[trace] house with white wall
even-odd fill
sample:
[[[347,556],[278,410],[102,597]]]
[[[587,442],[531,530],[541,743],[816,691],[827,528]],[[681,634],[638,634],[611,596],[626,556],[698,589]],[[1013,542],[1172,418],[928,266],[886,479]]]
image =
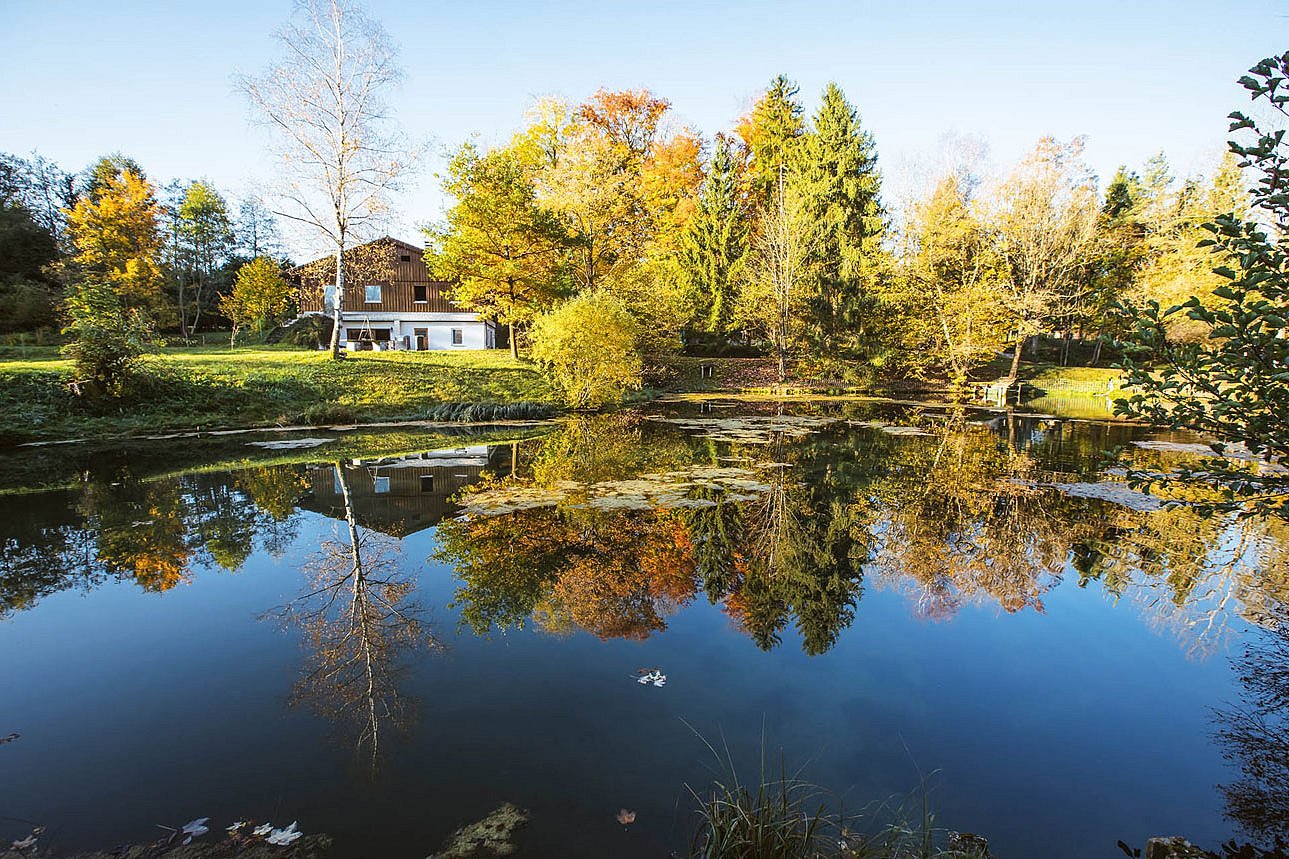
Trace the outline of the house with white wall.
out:
[[[448,282],[431,279],[421,247],[387,237],[351,249],[346,255],[346,282],[341,309],[341,345],[350,350],[416,350],[488,349],[496,347],[496,324],[453,304],[444,293]],[[326,257],[295,269],[300,283],[300,315],[319,314],[331,317],[336,295],[334,261]]]

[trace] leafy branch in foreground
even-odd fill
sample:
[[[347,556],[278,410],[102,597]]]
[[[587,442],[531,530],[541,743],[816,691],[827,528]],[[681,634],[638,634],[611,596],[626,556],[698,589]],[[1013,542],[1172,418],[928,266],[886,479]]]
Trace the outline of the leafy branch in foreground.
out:
[[[1141,307],[1124,302],[1118,310],[1132,326],[1124,344],[1123,368],[1136,393],[1115,402],[1116,414],[1142,418],[1158,426],[1193,431],[1216,440],[1212,446],[1219,456],[1235,451],[1236,458],[1214,459],[1167,474],[1133,473],[1129,478],[1138,485],[1203,484],[1217,490],[1216,500],[1197,505],[1202,513],[1233,509],[1245,514],[1271,514],[1289,518],[1289,284],[1286,249],[1289,232],[1289,152],[1284,143],[1285,130],[1264,131],[1244,112],[1231,113],[1231,132],[1253,131],[1256,139],[1248,146],[1234,140],[1229,144],[1240,165],[1259,176],[1250,192],[1253,203],[1251,221],[1229,213],[1204,226],[1214,236],[1202,242],[1223,262],[1213,270],[1227,281],[1213,293],[1222,303],[1206,309],[1197,297],[1165,309],[1153,301]],[[1289,118],[1289,54],[1258,62],[1240,82],[1256,101],[1263,98],[1273,110]],[[1186,317],[1206,327],[1209,338],[1197,344],[1171,342],[1165,334],[1170,323]]]

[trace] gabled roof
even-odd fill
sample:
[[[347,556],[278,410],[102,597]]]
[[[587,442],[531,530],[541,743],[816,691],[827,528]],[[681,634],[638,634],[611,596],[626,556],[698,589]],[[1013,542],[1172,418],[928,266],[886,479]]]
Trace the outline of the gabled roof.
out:
[[[424,253],[424,248],[391,236],[386,235],[371,241],[349,246],[346,251],[346,254],[356,249],[384,242],[388,242],[399,248],[408,250],[419,256]],[[334,258],[334,255],[327,255],[293,266],[292,271],[303,269]]]

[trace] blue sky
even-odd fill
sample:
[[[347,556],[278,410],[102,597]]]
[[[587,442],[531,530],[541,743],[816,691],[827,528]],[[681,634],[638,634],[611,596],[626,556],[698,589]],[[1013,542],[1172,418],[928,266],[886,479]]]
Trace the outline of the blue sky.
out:
[[[406,131],[448,147],[476,134],[486,143],[506,139],[533,98],[552,93],[578,100],[596,89],[646,86],[672,101],[675,119],[709,134],[730,127],[771,77],[783,71],[799,82],[810,109],[827,80],[840,83],[876,138],[882,165],[897,187],[910,161],[933,151],[944,133],[983,135],[996,165],[1005,167],[1043,135],[1089,135],[1087,159],[1104,178],[1122,161],[1135,166],[1162,148],[1181,173],[1205,170],[1222,152],[1228,112],[1246,103],[1234,80],[1258,58],[1289,49],[1289,0],[1127,0],[1059,3],[801,0],[797,2],[620,2],[475,0],[466,2],[367,0],[400,45],[407,79],[394,101]],[[102,153],[120,150],[138,159],[153,178],[204,177],[235,193],[265,173],[263,133],[247,124],[247,108],[230,83],[234,70],[259,70],[276,51],[269,34],[290,13],[288,0],[225,0],[221,2],[83,2],[79,0],[0,0],[0,151],[41,153],[77,170]],[[440,161],[434,156],[399,202],[401,231],[437,216],[443,204],[433,174]]]

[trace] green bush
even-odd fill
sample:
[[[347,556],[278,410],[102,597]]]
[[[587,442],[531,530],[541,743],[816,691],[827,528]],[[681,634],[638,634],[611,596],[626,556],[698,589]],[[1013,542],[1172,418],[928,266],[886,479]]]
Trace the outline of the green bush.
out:
[[[607,294],[592,293],[574,297],[536,319],[531,329],[532,355],[547,371],[568,405],[574,408],[598,407],[620,402],[626,390],[641,388],[642,360],[637,348],[638,337],[634,320],[622,304]]]
[[[73,384],[78,391],[114,397],[119,394],[125,381],[136,368],[140,358],[150,349],[153,341],[153,332],[147,321],[138,311],[124,308],[110,286],[96,282],[84,282],[69,289],[65,305],[67,321],[62,333],[72,339],[62,350],[73,361],[75,373]]]

